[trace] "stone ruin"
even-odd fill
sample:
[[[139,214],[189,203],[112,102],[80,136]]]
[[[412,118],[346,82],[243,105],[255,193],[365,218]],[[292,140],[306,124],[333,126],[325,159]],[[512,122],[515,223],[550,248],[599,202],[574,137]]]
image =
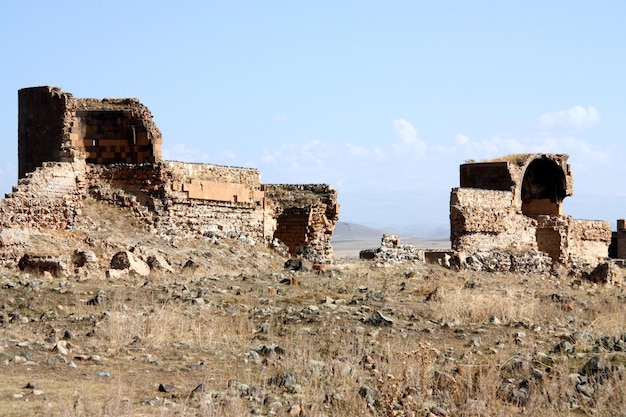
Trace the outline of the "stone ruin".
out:
[[[380,248],[360,251],[360,258],[384,262],[395,262],[405,260],[423,260],[427,262],[438,262],[445,266],[497,272],[543,273],[561,269],[583,273],[600,282],[608,275],[614,275],[615,261],[607,261],[608,257],[626,259],[626,220],[617,220],[617,231],[612,233],[608,222],[596,220],[579,220],[563,214],[563,199],[573,194],[573,178],[567,154],[518,154],[484,162],[470,162],[460,166],[460,187],[451,190],[450,205],[451,251],[419,250],[409,245],[400,245],[396,235],[384,235]]]
[[[56,87],[42,86],[19,90],[18,140],[19,170],[18,184],[0,203],[0,228],[6,241],[27,235],[29,230],[58,230],[71,229],[80,213],[83,201],[87,196],[119,206],[128,208],[161,235],[181,238],[213,236],[217,234],[249,239],[255,242],[275,245],[281,240],[291,256],[303,256],[316,263],[332,262],[333,252],[330,242],[339,211],[336,190],[325,184],[295,185],[269,185],[261,183],[260,172],[255,169],[161,160],[162,137],[149,109],[136,99],[88,99],[76,98]]]
[[[519,154],[484,162],[470,162],[460,166],[460,187],[451,190],[450,205],[451,242],[453,251],[463,254],[465,258],[488,252],[506,251],[513,254],[544,253],[550,258],[552,265],[561,265],[569,268],[585,266],[593,268],[607,259],[612,238],[615,242],[616,252],[624,246],[624,220],[618,221],[618,232],[613,238],[609,222],[604,221],[575,219],[563,213],[563,199],[573,194],[573,178],[567,154]]]

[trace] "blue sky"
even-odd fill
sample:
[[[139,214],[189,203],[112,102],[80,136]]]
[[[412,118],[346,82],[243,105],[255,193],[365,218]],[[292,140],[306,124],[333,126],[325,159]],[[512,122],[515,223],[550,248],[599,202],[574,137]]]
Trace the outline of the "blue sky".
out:
[[[341,220],[375,226],[448,225],[449,190],[458,184],[458,166],[468,159],[479,160],[519,152],[569,153],[574,177],[574,195],[565,200],[565,212],[579,218],[614,220],[626,217],[624,178],[623,121],[626,114],[626,2],[620,1],[297,1],[106,1],[6,1],[0,3],[0,144],[0,193],[9,192],[17,177],[17,89],[37,85],[55,85],[77,97],[137,97],[150,108],[163,135],[164,158],[259,168],[265,183],[330,183],[340,192]]]

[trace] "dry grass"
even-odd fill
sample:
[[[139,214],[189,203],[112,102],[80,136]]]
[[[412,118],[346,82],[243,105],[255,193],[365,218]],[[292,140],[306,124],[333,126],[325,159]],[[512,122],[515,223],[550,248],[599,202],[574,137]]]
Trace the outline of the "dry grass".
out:
[[[590,376],[587,395],[577,388],[574,375],[594,356],[613,367],[626,365],[626,353],[601,346],[603,336],[619,337],[625,332],[626,304],[623,289],[600,287],[584,282],[580,286],[558,277],[459,272],[417,263],[382,267],[359,261],[338,262],[323,275],[296,273],[299,285],[282,284],[295,274],[282,270],[283,259],[263,248],[225,241],[218,245],[169,246],[151,237],[151,244],[168,253],[178,272],[107,282],[103,272],[47,280],[10,270],[0,271],[0,377],[0,414],[8,416],[36,415],[57,416],[241,416],[250,414],[288,416],[422,416],[439,406],[453,416],[582,416],[626,415],[626,381],[618,370]],[[94,245],[109,253],[146,238],[126,232],[120,244],[104,228]],[[67,341],[70,353],[55,352],[54,345],[68,330],[75,336]],[[389,327],[370,322],[376,311],[393,322]],[[181,264],[189,258],[201,266],[196,271],[181,270]],[[571,341],[572,349],[566,352],[554,348],[563,341]],[[174,392],[158,392],[159,384],[173,384]],[[37,381],[41,394],[25,387],[28,381]],[[87,304],[97,293],[103,297],[100,305]],[[191,394],[200,383],[205,387],[201,393]]]
[[[506,162],[520,166],[524,165],[528,159],[528,154],[512,154],[508,155],[492,159],[483,161],[484,162]]]

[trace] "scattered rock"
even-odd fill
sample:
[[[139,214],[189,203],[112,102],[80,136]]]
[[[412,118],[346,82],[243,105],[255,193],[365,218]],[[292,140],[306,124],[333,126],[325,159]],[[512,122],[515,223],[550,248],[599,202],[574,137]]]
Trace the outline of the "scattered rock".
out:
[[[427,294],[424,301],[426,302],[435,301],[433,302],[441,301],[442,299],[443,291],[442,287],[438,286],[433,290],[433,291]]]
[[[118,270],[127,270],[130,275],[147,276],[150,274],[150,267],[144,262],[140,259],[135,256],[132,252],[128,251],[122,251],[115,254],[111,260],[110,265],[111,269]]]
[[[158,390],[159,392],[168,393],[174,392],[176,390],[176,386],[172,384],[165,384],[161,383],[160,385],[159,383]]]
[[[379,311],[375,311],[375,312],[371,314],[369,318],[366,320],[366,324],[367,323],[374,326],[389,326],[393,325],[393,320],[390,319],[385,316],[380,312]]]
[[[293,271],[297,271],[308,272],[310,269],[310,265],[309,267],[308,262],[301,258],[294,258],[287,260],[284,264],[284,268]]]
[[[150,255],[147,259],[147,264],[151,270],[168,273],[174,273],[174,269],[172,268],[170,264],[164,256],[160,254],[156,253],[157,254]]]
[[[75,250],[72,259],[73,266],[77,269],[83,268],[87,271],[93,271],[97,269],[99,265],[98,259],[96,255],[93,251],[85,251]]]

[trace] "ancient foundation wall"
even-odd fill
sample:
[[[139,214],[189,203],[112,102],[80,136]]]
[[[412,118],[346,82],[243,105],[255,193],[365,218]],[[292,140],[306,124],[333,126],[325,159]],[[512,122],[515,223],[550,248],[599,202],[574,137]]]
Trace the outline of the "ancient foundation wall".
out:
[[[275,215],[278,224],[274,236],[289,246],[290,253],[294,256],[302,256],[318,263],[325,263],[333,260],[331,240],[339,212],[336,190],[326,184],[292,185],[274,184],[264,186],[266,198],[276,204]],[[307,219],[307,225],[302,221],[303,217]]]
[[[456,188],[452,190],[450,210],[452,248],[456,250],[467,250],[472,251],[478,248],[482,250],[513,248],[532,250],[537,250],[535,238],[536,230],[536,222],[532,219],[525,216],[513,205],[513,193],[509,191],[502,191],[465,188]]]

